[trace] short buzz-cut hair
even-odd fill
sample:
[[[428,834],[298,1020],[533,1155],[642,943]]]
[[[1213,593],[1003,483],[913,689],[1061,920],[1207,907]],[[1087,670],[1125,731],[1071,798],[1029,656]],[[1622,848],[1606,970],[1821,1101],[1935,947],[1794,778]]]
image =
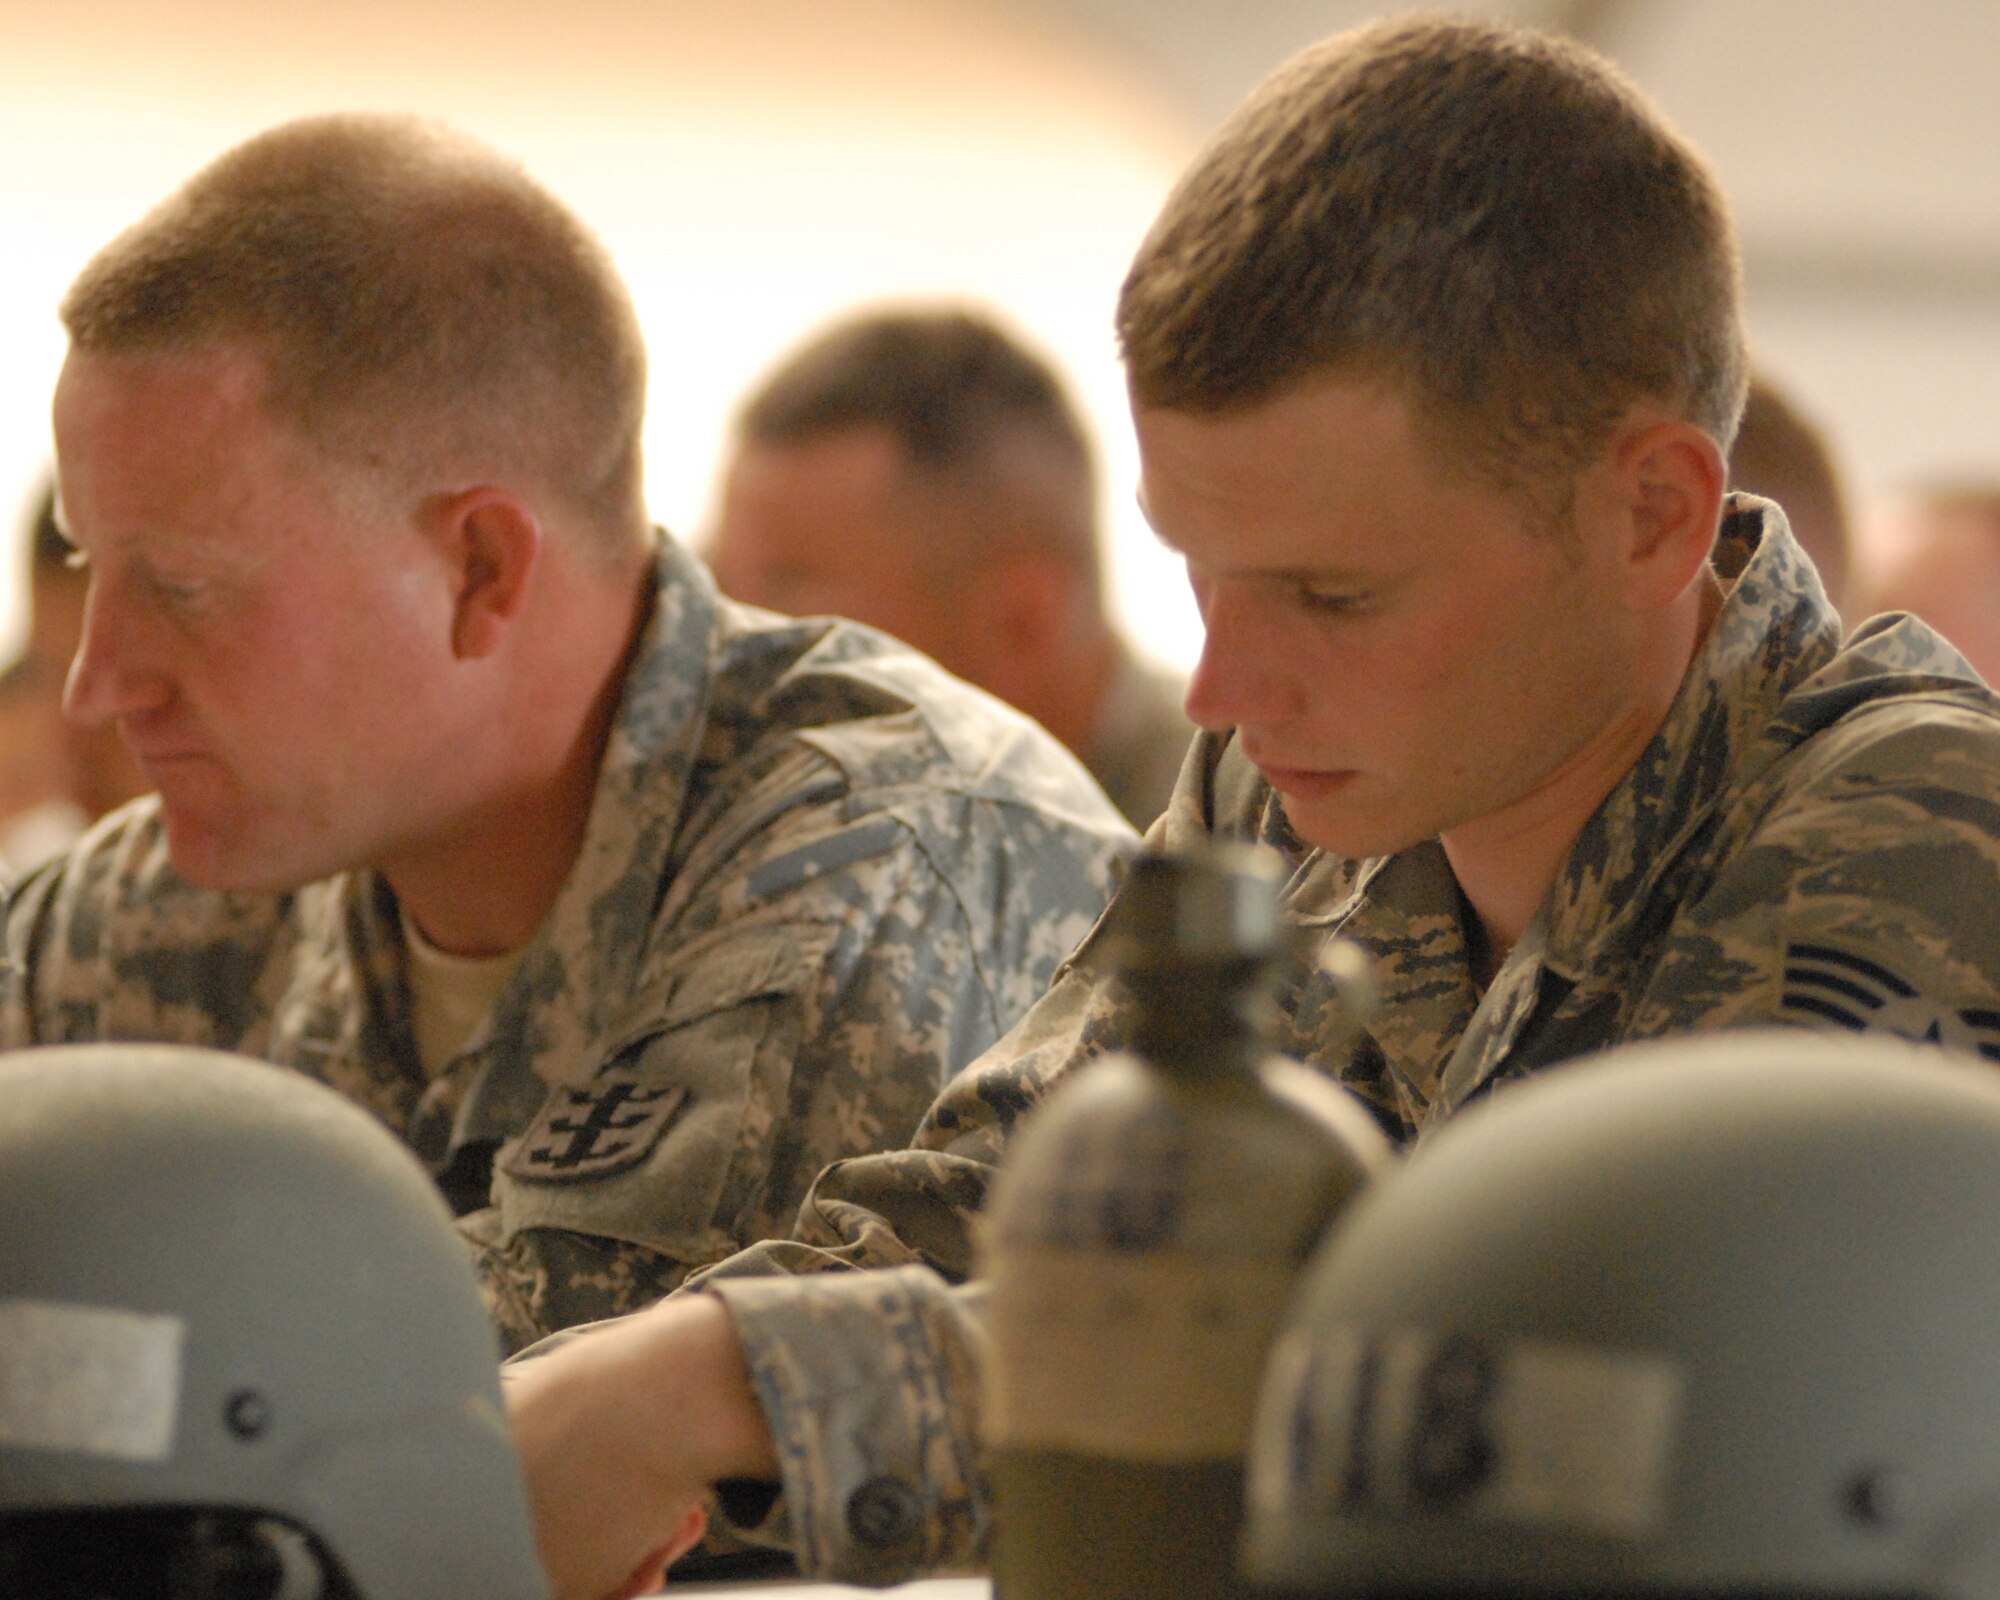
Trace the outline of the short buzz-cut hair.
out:
[[[1002,450],[1022,441],[1074,471],[1074,513],[1036,518],[1039,537],[1076,561],[1095,567],[1095,463],[1088,435],[1056,369],[990,315],[961,305],[877,308],[843,317],[805,340],[763,378],[738,409],[735,431],[739,444],[798,446],[859,429],[880,428],[894,440],[913,472],[928,479],[1005,492],[992,479]]]
[[[1631,404],[1649,399],[1708,432],[1726,452],[1740,412],[1745,378],[1739,261],[1727,204],[1707,167],[1609,63],[1570,41],[1481,22],[1426,17],[1375,24],[1322,42],[1290,60],[1220,129],[1179,182],[1140,248],[1119,296],[1118,333],[1136,405],[1206,414],[1247,408],[1336,373],[1382,381],[1404,399],[1431,446],[1498,483],[1527,488],[1566,478],[1594,455]]]
[[[514,164],[482,144],[434,123],[402,115],[346,114],[299,119],[266,131],[220,156],[85,266],[60,306],[74,348],[106,355],[188,355],[241,345],[261,360],[268,411],[322,451],[403,470],[516,468],[602,524],[642,526],[640,448],[645,382],[644,350],[631,300],[602,246],[576,217]]]

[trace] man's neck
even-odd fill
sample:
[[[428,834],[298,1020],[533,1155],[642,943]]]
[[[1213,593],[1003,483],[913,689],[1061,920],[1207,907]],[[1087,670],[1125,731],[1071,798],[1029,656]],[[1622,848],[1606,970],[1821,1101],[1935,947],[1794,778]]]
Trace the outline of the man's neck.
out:
[[[1608,728],[1538,789],[1501,816],[1485,818],[1442,836],[1441,843],[1469,910],[1478,920],[1467,943],[1474,957],[1475,980],[1482,991],[1492,980],[1551,889],[1563,863],[1585,823],[1638,758],[1658,726],[1635,719]]]
[[[1476,927],[1469,929],[1475,981],[1482,990],[1491,982],[1549,893],[1584,826],[1631,769],[1662,726],[1723,602],[1723,590],[1711,573],[1701,580],[1691,611],[1691,626],[1662,655],[1662,666],[1634,693],[1624,713],[1607,721],[1594,737],[1570,755],[1542,784],[1507,809],[1445,833],[1440,841]]]
[[[476,958],[517,951],[529,941],[554,904],[581,852],[607,729],[579,742],[576,762],[566,764],[553,780],[532,791],[498,797],[459,819],[448,842],[431,849],[412,852],[381,868],[405,911],[434,947],[453,956]]]
[[[651,611],[651,582],[641,582],[631,594],[584,610],[549,635],[569,651],[569,659],[532,663],[490,735],[502,776],[458,814],[445,832],[380,864],[404,911],[435,947],[458,957],[482,957],[518,950],[532,938],[559,896],[580,856],[597,790],[599,772],[632,660]],[[601,642],[594,652],[583,643],[594,638]]]

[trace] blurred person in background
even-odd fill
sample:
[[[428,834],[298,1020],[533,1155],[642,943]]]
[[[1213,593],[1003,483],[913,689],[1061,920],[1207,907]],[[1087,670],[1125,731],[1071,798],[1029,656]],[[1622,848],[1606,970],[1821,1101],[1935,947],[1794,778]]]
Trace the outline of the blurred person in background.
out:
[[[1761,373],[1752,373],[1744,414],[1728,458],[1730,487],[1778,501],[1795,537],[1812,561],[1831,605],[1839,612],[1845,608],[1853,565],[1854,533],[1842,476],[1824,431],[1800,409],[1788,393]]]
[[[70,564],[71,550],[56,526],[52,478],[37,491],[24,530],[27,607],[26,638],[17,657],[0,674],[0,874],[15,877],[68,846],[89,823],[148,789],[142,773],[113,725],[82,727],[65,719],[60,711],[64,682],[82,632],[87,575]]]
[[[844,615],[893,634],[1039,721],[1078,755],[1121,810],[1142,829],[1162,810],[1194,730],[1181,710],[1181,680],[1140,660],[1107,617],[1096,512],[1098,494],[1092,446],[1055,370],[991,318],[968,309],[887,309],[837,320],[788,354],[741,405],[706,554],[723,591],[737,599],[786,613]]]
[[[1857,616],[1901,610],[1916,615],[1946,637],[1990,684],[2000,684],[2000,480],[1941,484],[1908,492],[1889,505],[1872,524],[1859,594],[1866,609],[1857,608]]]

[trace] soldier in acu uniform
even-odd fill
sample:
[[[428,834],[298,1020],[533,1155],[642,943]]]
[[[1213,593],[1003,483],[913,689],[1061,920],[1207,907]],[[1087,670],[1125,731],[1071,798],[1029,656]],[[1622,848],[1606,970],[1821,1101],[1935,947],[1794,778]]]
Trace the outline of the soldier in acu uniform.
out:
[[[1906,617],[1862,626],[1849,643],[1775,504],[1725,496],[1724,461],[1745,390],[1736,252],[1723,198],[1703,164],[1608,65],[1574,45],[1481,23],[1385,23],[1308,49],[1262,88],[1200,155],[1141,248],[1118,307],[1150,519],[1186,560],[1208,633],[1188,707],[1204,728],[1156,838],[1263,840],[1290,860],[1289,914],[1313,941],[1350,938],[1375,960],[1381,1010],[1357,1045],[1330,1014],[1330,983],[1304,969],[1284,996],[1282,1044],[1361,1095],[1405,1142],[1509,1081],[1627,1039],[1758,1025],[1897,1032],[2000,1059],[2000,706],[1943,640]],[[1125,1036],[1125,1005],[1089,941],[1022,1025],[945,1091],[910,1151],[846,1164],[822,1176],[791,1241],[761,1246],[668,1303],[522,1365],[511,1393],[545,1544],[565,1593],[596,1594],[624,1579],[712,1480],[737,1519],[765,1510],[736,1480],[781,1486],[784,1529],[809,1572],[877,1582],[977,1560],[988,1525],[979,1451],[977,1295],[949,1288],[969,1267],[968,1224],[1015,1122],[1059,1074]],[[655,1507],[650,1528],[590,1512],[613,1477]]]
[[[639,480],[644,358],[628,298],[599,247],[555,201],[487,149],[395,118],[326,118],[282,126],[225,155],[88,266],[62,308],[72,345],[54,403],[62,518],[90,574],[85,631],[66,691],[74,719],[116,723],[157,789],[19,888],[6,914],[0,1033],[8,1045],[121,1040],[217,1046],[299,1069],[368,1107],[423,1156],[461,1212],[496,1320],[511,1343],[650,1302],[694,1269],[785,1227],[828,1161],[904,1144],[947,1077],[1005,1033],[1100,911],[1131,833],[1068,753],[1025,719],[882,636],[834,621],[790,622],[719,599],[705,568],[646,524]]]

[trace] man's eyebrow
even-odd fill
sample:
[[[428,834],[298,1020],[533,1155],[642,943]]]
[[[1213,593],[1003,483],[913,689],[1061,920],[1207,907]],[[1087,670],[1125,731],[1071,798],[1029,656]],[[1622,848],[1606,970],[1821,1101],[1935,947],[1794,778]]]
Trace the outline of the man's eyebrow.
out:
[[[1351,568],[1300,566],[1273,570],[1269,576],[1279,581],[1309,586],[1340,588],[1380,587],[1386,581],[1383,574]]]

